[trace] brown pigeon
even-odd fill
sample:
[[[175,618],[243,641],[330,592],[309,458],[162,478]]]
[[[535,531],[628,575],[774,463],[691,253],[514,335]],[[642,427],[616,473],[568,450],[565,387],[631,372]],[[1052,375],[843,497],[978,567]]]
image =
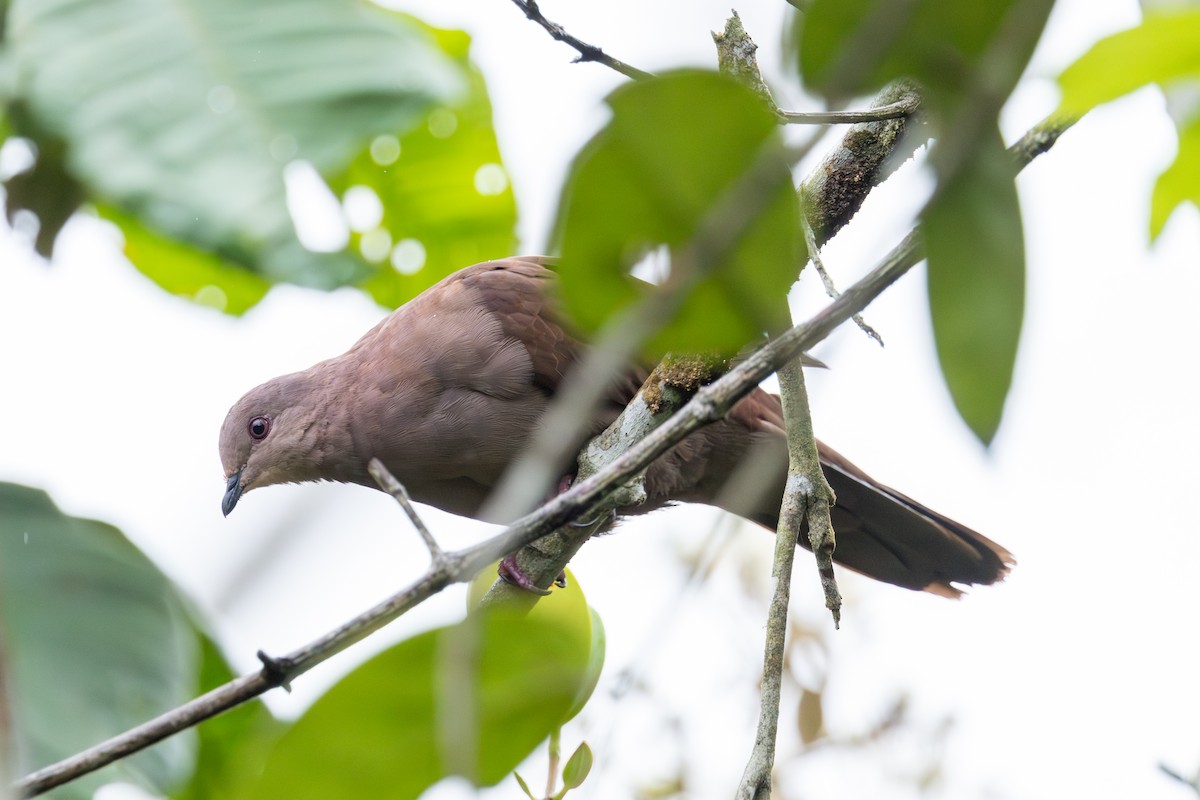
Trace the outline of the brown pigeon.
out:
[[[474,516],[529,438],[562,381],[585,348],[564,323],[552,299],[555,276],[544,257],[520,257],[482,263],[452,274],[385,318],[343,354],[296,373],[273,379],[247,393],[231,408],[220,433],[220,453],[228,485],[221,506],[227,515],[246,491],[278,483],[330,480],[376,487],[366,468],[371,457],[378,457],[418,501],[461,515]],[[835,560],[865,575],[906,588],[958,597],[962,584],[989,584],[1003,579],[1014,559],[1002,546],[874,480],[826,445],[819,444],[821,463],[838,500],[831,513],[837,537]],[[691,434],[651,466],[646,475],[647,503],[617,510],[622,515],[643,513],[672,502],[716,503],[772,529],[776,525],[785,477],[786,459],[780,400],[758,388],[737,404],[724,420]],[[608,426],[639,388],[647,372],[632,368],[614,382],[604,404],[579,436],[579,445]],[[754,499],[731,497],[720,490],[747,456],[766,465],[765,483]]]

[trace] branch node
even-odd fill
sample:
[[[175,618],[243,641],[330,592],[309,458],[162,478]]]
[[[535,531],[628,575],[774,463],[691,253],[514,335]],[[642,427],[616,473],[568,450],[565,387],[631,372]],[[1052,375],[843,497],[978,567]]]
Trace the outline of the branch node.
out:
[[[283,688],[287,692],[291,693],[290,678],[295,665],[290,659],[285,657],[281,658],[272,657],[260,649],[255,655],[263,665],[261,673],[263,677],[269,684]]]
[[[733,9],[722,33],[712,32],[712,36],[718,52],[718,64],[720,72],[729,75],[755,92],[768,108],[782,121],[783,118],[761,73],[756,58],[757,45],[745,30],[737,11]]]

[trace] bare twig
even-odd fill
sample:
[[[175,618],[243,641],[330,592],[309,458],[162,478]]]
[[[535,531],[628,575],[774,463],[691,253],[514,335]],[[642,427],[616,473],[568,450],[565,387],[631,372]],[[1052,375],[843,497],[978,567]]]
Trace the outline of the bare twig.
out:
[[[430,553],[431,559],[435,563],[445,558],[444,552],[431,533],[417,512],[406,489],[383,464],[378,458],[372,458],[368,464],[368,471],[371,476],[382,489],[392,495],[404,511],[418,532]]]
[[[570,34],[559,24],[549,21],[542,13],[536,0],[512,0],[522,10],[527,18],[543,27],[555,40],[565,43],[579,52],[576,62],[596,62],[608,67],[627,77],[636,80],[652,77],[651,73],[644,72],[606,54],[598,47],[588,44]]]
[[[1190,778],[1183,775],[1164,763],[1158,765],[1161,772],[1178,782],[1188,787],[1200,798],[1200,771],[1194,776]]]
[[[684,408],[595,475],[580,481],[495,537],[463,550],[446,553],[442,565],[434,564],[413,584],[325,635],[283,657],[270,660],[274,667],[239,677],[179,707],[89,749],[30,774],[16,783],[14,789],[23,796],[37,795],[118,760],[285,683],[379,629],[450,584],[469,580],[476,572],[501,557],[590,512],[603,498],[693,431],[720,418],[769,374],[817,343],[869,303],[922,258],[917,235],[913,231],[870,272],[809,321],[794,328],[755,351],[725,376],[699,390]],[[1020,168],[1051,147],[1074,120],[1046,120],[1009,149]]]
[[[820,247],[807,217],[803,217],[802,224],[806,240],[809,258],[821,279],[828,296],[835,299],[838,295],[836,287],[823,262],[820,252]],[[852,318],[857,326],[870,337],[883,346],[882,338],[874,328],[867,324],[861,314],[855,313]]]
[[[920,98],[914,94],[905,96],[893,102],[878,105],[868,109],[814,112],[802,112],[779,110],[779,114],[785,122],[796,124],[857,124],[906,118],[916,113],[920,108]]]

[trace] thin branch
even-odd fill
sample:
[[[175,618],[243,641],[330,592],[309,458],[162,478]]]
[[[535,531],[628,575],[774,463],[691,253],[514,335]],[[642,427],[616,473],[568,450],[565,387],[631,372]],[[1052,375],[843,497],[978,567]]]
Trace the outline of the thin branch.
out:
[[[774,762],[790,598],[790,587],[797,540],[807,518],[811,545],[826,596],[826,604],[834,617],[835,627],[839,624],[841,601],[831,561],[835,546],[834,533],[830,519],[830,508],[835,499],[819,462],[801,364],[793,360],[778,370],[789,454],[788,476],[777,529],[772,575],[773,585],[765,639],[763,677],[761,684],[760,713],[755,742],[736,795],[739,800],[770,798],[771,774]]]
[[[1176,771],[1163,762],[1158,765],[1161,772],[1178,782],[1188,787],[1200,798],[1200,771],[1194,777],[1189,778]]]
[[[394,498],[404,511],[418,532],[430,553],[431,559],[435,563],[445,558],[445,554],[417,512],[406,489],[385,466],[378,458],[372,458],[368,464],[368,472],[380,487]]]
[[[820,252],[820,247],[808,219],[804,216],[802,223],[808,251],[809,258],[821,279],[827,294],[831,298],[836,298],[839,293],[823,262]],[[865,321],[861,313],[857,313],[851,318],[859,328],[882,347],[884,343],[879,333]]]
[[[598,47],[588,44],[570,34],[559,24],[549,21],[542,13],[536,0],[512,0],[522,10],[527,18],[543,27],[551,37],[572,47],[580,53],[575,62],[593,62],[602,64],[631,79],[640,80],[653,76],[606,54]]]
[[[867,109],[817,112],[800,112],[779,110],[779,114],[785,122],[793,124],[857,124],[906,118],[918,112],[920,108],[920,98],[916,95],[907,95],[895,101]]]
[[[686,406],[595,475],[581,481],[491,539],[462,550],[447,553],[442,565],[433,565],[416,582],[334,630],[283,657],[270,660],[275,666],[234,679],[179,707],[89,749],[26,776],[13,786],[20,796],[37,795],[104,766],[286,683],[379,629],[454,582],[464,582],[488,564],[590,512],[604,497],[692,432],[723,417],[732,406],[778,368],[828,336],[836,327],[864,308],[922,258],[918,237],[913,231],[872,270],[811,319],[758,349],[723,377],[699,390]],[[1051,147],[1075,120],[1045,120],[1009,149],[1020,168]]]

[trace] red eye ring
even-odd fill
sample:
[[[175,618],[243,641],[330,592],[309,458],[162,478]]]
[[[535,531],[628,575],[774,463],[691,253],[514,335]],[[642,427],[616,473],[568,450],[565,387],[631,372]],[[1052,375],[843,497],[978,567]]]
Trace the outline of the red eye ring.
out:
[[[251,438],[257,440],[265,439],[270,431],[271,425],[271,421],[269,417],[261,416],[255,416],[248,424],[248,432]]]

